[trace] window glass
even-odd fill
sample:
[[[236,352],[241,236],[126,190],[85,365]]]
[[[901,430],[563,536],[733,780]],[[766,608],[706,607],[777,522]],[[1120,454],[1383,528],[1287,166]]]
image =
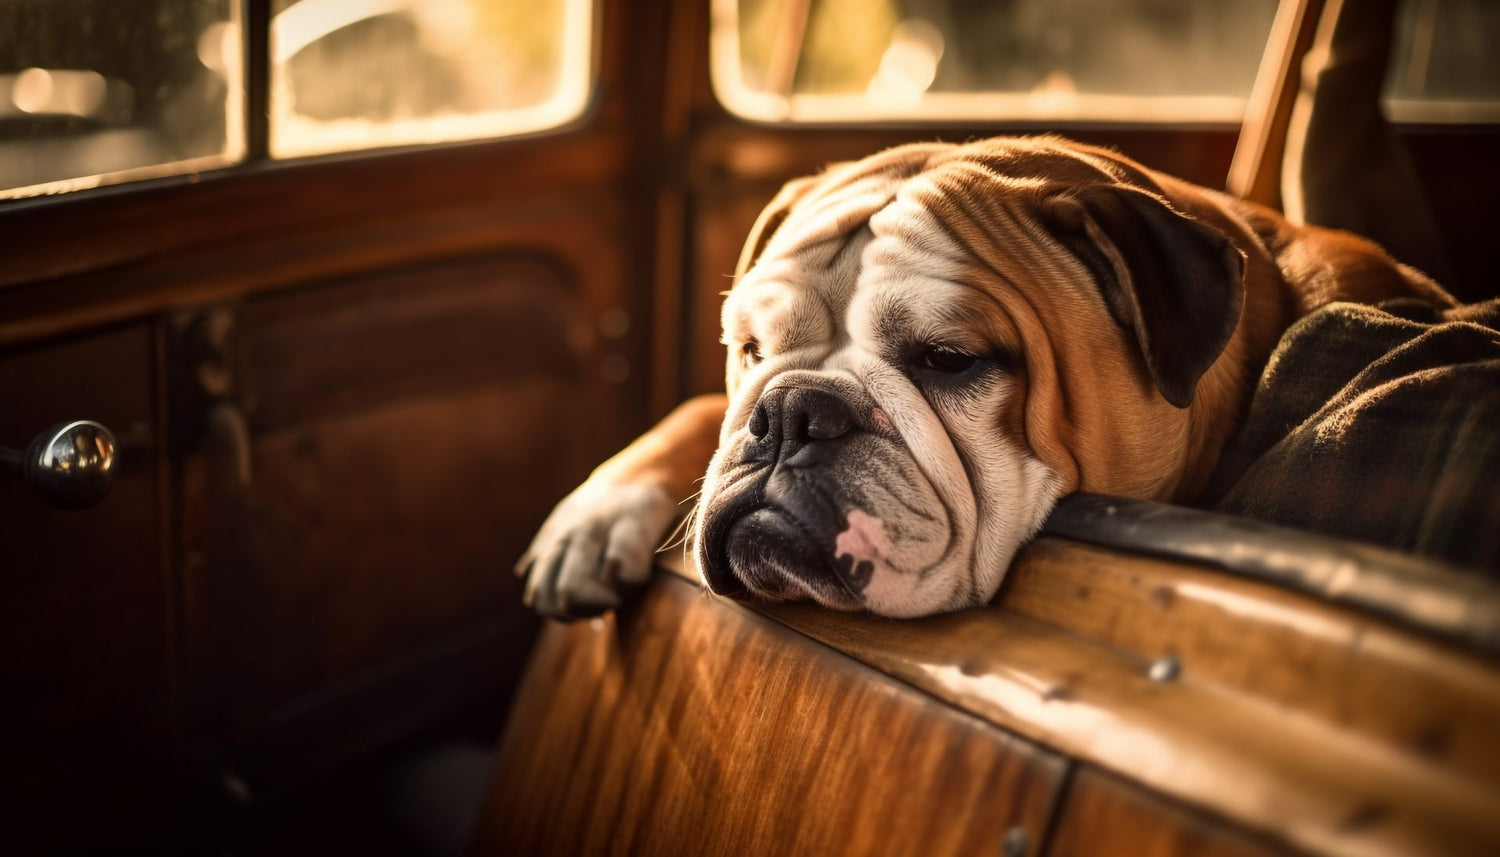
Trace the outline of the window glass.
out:
[[[1276,8],[1276,0],[820,0],[716,0],[713,67],[715,90],[729,110],[759,120],[821,121],[935,118],[1238,122],[1256,74]]]
[[[578,117],[586,107],[590,86],[593,9],[590,0],[275,0],[271,30],[271,89],[270,152],[282,157],[523,133],[556,126]]]
[[[519,134],[555,127],[579,117],[586,108],[592,82],[594,0],[270,0],[269,66],[257,72],[269,78],[269,152],[283,157]],[[248,149],[244,119],[247,74],[241,26],[244,0],[0,0],[0,198],[52,193],[138,178],[194,172],[240,162]]]
[[[0,0],[0,198],[55,192],[125,179],[194,171],[226,164],[240,157],[242,134],[238,131],[240,80],[238,2],[223,0]]]
[[[1500,4],[1492,0],[1405,0],[1399,13],[1397,34],[1387,78],[1387,111],[1393,120],[1429,122],[1500,122],[1500,29]]]

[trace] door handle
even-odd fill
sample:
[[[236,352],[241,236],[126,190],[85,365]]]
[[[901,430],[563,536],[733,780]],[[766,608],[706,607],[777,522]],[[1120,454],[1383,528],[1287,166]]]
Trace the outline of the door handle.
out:
[[[89,420],[73,420],[56,424],[33,439],[24,451],[0,446],[0,465],[18,471],[24,480],[46,501],[57,508],[72,510],[86,509],[99,503],[110,491],[116,466],[116,442],[113,433],[101,423]]]

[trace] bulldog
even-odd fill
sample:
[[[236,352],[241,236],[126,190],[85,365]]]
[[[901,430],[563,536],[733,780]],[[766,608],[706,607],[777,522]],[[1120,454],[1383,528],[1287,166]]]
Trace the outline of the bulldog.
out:
[[[644,582],[681,502],[703,478],[687,539],[706,586],[719,595],[770,600],[809,599],[832,608],[911,618],[983,604],[994,596],[1017,549],[1033,537],[1059,498],[1076,490],[1185,503],[1203,488],[1279,336],[1296,319],[1327,302],[1417,297],[1448,307],[1455,302],[1428,278],[1353,234],[1291,224],[1271,210],[1152,171],[1111,150],[1043,137],[905,145],[789,183],[765,209],[746,242],[722,315],[727,395],[692,399],[603,466],[556,507],[519,563],[528,603],[545,615],[570,619],[614,608],[624,590]]]

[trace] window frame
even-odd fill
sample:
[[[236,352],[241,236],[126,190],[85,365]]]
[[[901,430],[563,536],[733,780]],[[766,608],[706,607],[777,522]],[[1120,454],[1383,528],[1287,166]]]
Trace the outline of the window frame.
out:
[[[129,189],[147,190],[184,183],[193,184],[249,170],[253,171],[352,158],[385,157],[459,146],[478,146],[566,134],[589,125],[599,107],[605,0],[563,0],[589,6],[579,14],[588,20],[581,57],[565,53],[564,62],[582,58],[589,64],[572,83],[582,87],[577,108],[567,120],[508,133],[433,141],[406,141],[363,148],[277,155],[272,148],[272,104],[271,28],[273,0],[229,0],[229,21],[240,20],[241,61],[238,81],[231,79],[226,104],[226,151],[222,154],[171,161],[97,175],[68,178],[0,190],[0,213],[16,207],[57,204],[83,197],[114,194]]]

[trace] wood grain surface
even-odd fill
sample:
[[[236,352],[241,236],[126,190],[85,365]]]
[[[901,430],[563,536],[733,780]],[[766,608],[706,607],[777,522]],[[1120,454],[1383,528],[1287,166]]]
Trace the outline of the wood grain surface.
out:
[[[1007,834],[1037,841],[1062,780],[1063,760],[739,607],[705,596],[681,579],[663,579],[638,604],[617,616],[567,626],[550,624],[536,651],[503,740],[476,853],[593,855],[784,854],[1000,855]]]
[[[1176,800],[1307,852],[1344,855],[1491,854],[1500,838],[1500,787],[1493,767],[1470,759],[1455,763],[1417,743],[1404,745],[1344,725],[1356,718],[1330,714],[1371,709],[1367,722],[1381,721],[1374,709],[1402,692],[1419,720],[1447,724],[1460,707],[1473,722],[1500,722],[1496,690],[1500,674],[1440,645],[1382,628],[1408,648],[1407,658],[1433,665],[1420,682],[1393,670],[1379,697],[1357,682],[1341,681],[1334,670],[1310,673],[1299,696],[1268,697],[1203,674],[1194,649],[1177,653],[1178,673],[1165,681],[1152,678],[1151,658],[1119,647],[1108,636],[1133,620],[1188,640],[1222,615],[1133,615],[1125,602],[1111,625],[1059,606],[1053,624],[1010,610],[1011,592],[1033,575],[1067,576],[1097,563],[1127,584],[1141,574],[1126,556],[1059,540],[1018,557],[1013,580],[994,606],[913,622],[833,613],[804,604],[768,605],[762,613],[954,705],[1080,761],[1088,762]],[[1186,566],[1157,562],[1160,574],[1235,594],[1246,603],[1241,613],[1296,616],[1261,646],[1251,637],[1242,651],[1220,654],[1256,666],[1280,658],[1296,659],[1303,639],[1364,618],[1275,590]],[[1037,562],[1037,551],[1059,550],[1052,565]]]
[[[1066,800],[1048,843],[1048,857],[1101,857],[1105,855],[1130,855],[1134,857],[1261,857],[1285,853],[1285,848],[1253,838],[1215,818],[1188,810],[1093,768],[1085,767],[1074,774]]]
[[[1491,855],[1500,841],[1500,781],[1492,723],[1500,723],[1500,670],[1483,659],[1351,610],[1209,569],[1110,551],[1052,537],[1024,550],[994,605],[916,621],[838,613],[807,604],[743,606],[695,592],[681,563],[623,618],[549,630],[533,663],[499,757],[480,853],[1004,853],[1007,830],[1025,830],[1013,853],[1214,855],[1298,852],[1335,855]]]
[[[1341,609],[1299,593],[1183,563],[1172,563],[1058,539],[1039,539],[1029,547],[1007,581],[1000,602],[1006,611],[1034,618],[1144,659],[1175,656],[1185,677],[1196,683],[1218,685],[1285,709],[1298,711],[1337,728],[1500,787],[1500,746],[1495,729],[1500,713],[1500,685],[1493,662],[1352,609]]]

